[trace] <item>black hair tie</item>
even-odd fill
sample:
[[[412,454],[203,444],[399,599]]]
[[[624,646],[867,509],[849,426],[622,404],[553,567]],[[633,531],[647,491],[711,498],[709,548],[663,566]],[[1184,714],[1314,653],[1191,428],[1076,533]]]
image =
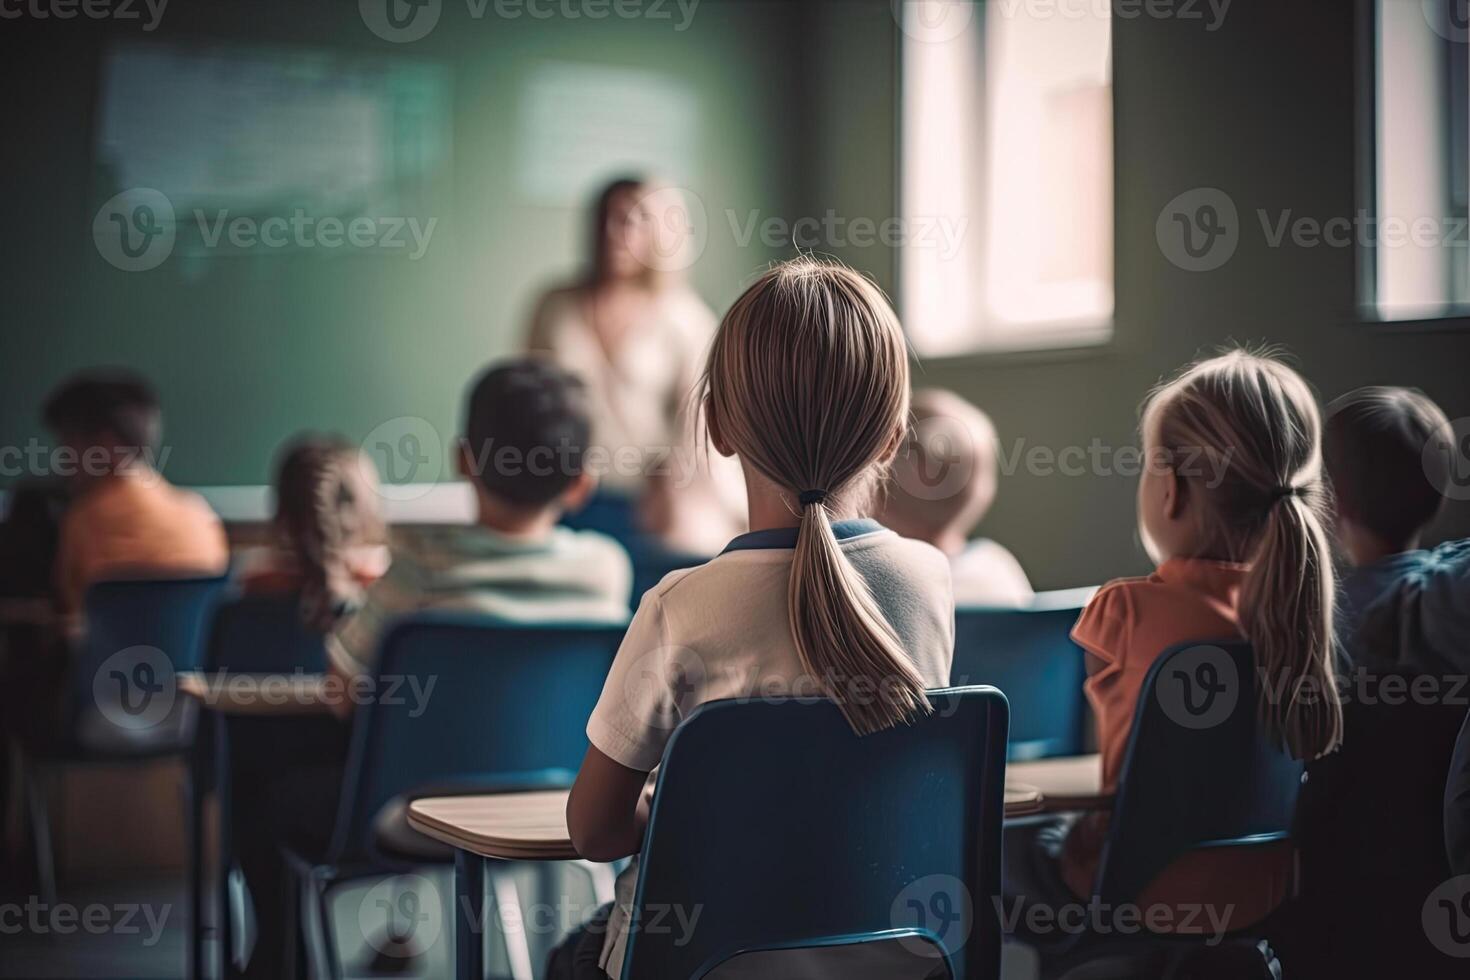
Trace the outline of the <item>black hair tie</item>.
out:
[[[1303,492],[1302,488],[1288,485],[1275,487],[1271,493],[1271,500],[1273,504],[1287,497],[1296,496],[1300,496]]]
[[[804,507],[813,504],[820,504],[824,503],[828,495],[827,491],[814,489],[801,491],[798,496],[799,503]]]

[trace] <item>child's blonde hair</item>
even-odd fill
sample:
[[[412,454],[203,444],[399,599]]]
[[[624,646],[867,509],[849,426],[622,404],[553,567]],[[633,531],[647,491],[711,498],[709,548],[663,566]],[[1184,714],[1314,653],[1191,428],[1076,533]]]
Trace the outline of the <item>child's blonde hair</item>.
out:
[[[876,285],[842,265],[803,257],[779,265],[762,275],[733,305],[720,324],[703,378],[701,401],[707,424],[750,467],[791,495],[790,506],[800,509],[800,526],[791,571],[788,606],[794,641],[804,670],[834,699],[859,735],[887,728],[930,710],[922,679],[860,577],[841,550],[832,530],[830,512],[839,500],[869,497],[901,437],[909,408],[908,352],[897,318]]]
[[[1196,363],[1152,393],[1144,409],[1144,429],[1155,440],[1153,464],[1168,466],[1177,476],[1181,495],[1199,495],[1203,551],[1227,560],[1251,563],[1239,597],[1242,631],[1253,646],[1259,674],[1260,720],[1271,737],[1299,758],[1312,759],[1329,752],[1342,737],[1342,710],[1334,673],[1334,573],[1326,526],[1328,498],[1323,478],[1320,413],[1311,390],[1299,374],[1273,358],[1238,350]]]

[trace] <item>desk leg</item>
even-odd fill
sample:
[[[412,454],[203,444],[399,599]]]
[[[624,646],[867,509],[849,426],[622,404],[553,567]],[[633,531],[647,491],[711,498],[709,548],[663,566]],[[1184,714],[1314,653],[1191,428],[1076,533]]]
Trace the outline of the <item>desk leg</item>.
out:
[[[463,850],[456,850],[454,895],[455,911],[454,917],[456,962],[455,980],[484,980],[484,965],[483,928],[485,921],[485,859]]]

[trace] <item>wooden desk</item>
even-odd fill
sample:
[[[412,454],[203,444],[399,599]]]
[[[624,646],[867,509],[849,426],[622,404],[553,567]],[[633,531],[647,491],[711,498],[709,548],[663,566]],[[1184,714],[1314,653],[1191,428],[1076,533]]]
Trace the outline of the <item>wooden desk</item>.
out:
[[[416,799],[409,805],[408,822],[415,830],[452,847],[486,858],[505,860],[578,860],[565,820],[568,790],[550,790],[512,793]],[[1026,816],[1047,811],[1045,794],[1037,786],[1015,783],[1005,787],[1005,812],[1008,817]]]
[[[325,675],[312,674],[273,675],[269,674],[180,672],[176,681],[179,692],[200,702],[203,707],[227,715],[243,715],[276,716],[326,713],[330,711],[333,700],[346,696],[340,684],[334,689]]]
[[[1046,759],[1007,765],[1008,790],[1012,785],[1025,785],[1035,787],[1042,797],[1040,812],[1057,812],[1106,809],[1112,806],[1112,794],[1101,791],[1101,764],[1099,755],[1092,755]]]
[[[567,790],[546,790],[515,793],[472,795],[418,799],[409,804],[408,824],[417,831],[455,849],[455,907],[459,918],[456,930],[456,978],[483,976],[483,953],[480,928],[483,919],[487,859],[521,861],[579,860],[566,825]],[[1048,812],[1048,801],[1043,790],[1029,779],[1006,784],[1004,805],[1006,817],[1022,817]],[[1085,770],[1097,770],[1096,757],[1086,757],[1039,772],[1053,784],[1076,793],[1085,783]]]

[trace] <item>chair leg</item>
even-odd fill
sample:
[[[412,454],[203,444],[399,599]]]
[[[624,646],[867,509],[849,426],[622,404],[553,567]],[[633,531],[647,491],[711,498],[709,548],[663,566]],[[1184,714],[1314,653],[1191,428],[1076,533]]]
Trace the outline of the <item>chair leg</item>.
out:
[[[534,975],[524,912],[514,878],[507,868],[491,865],[490,878],[495,897],[497,915],[504,938],[513,980],[533,980]],[[514,921],[507,915],[512,908],[515,912]]]
[[[484,980],[484,914],[486,861],[480,857],[458,849],[455,856],[454,889],[454,944],[455,954],[454,975],[457,980]]]
[[[319,968],[313,971],[313,980],[342,980],[342,969],[335,941],[335,932],[331,919],[330,891],[331,883],[329,878],[319,873],[311,875],[310,892],[312,913],[315,921],[315,930],[320,942],[320,956]]]
[[[57,884],[46,787],[40,771],[34,766],[24,762],[25,767],[24,788],[35,856],[38,886],[41,899],[49,908],[57,905]]]
[[[611,866],[607,864],[591,862],[584,859],[573,862],[588,875],[593,887],[595,899],[599,906],[612,902],[615,898],[615,887],[616,877]]]
[[[205,886],[202,781],[196,759],[185,775],[182,789],[188,847],[188,880],[190,915],[187,942],[188,948],[189,980],[204,980],[206,975],[205,954],[205,940],[210,931],[205,920],[206,890]],[[213,933],[218,936],[219,930],[217,921]]]

